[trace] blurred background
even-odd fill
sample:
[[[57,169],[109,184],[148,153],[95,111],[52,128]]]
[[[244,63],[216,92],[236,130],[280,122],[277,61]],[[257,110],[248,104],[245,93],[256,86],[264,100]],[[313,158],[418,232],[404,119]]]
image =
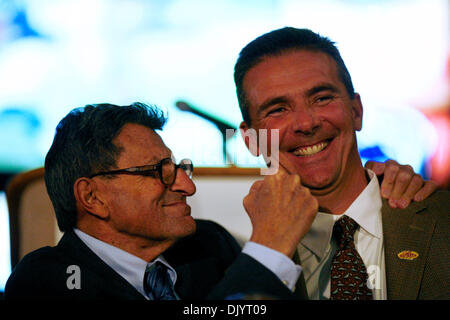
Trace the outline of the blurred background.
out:
[[[196,166],[223,167],[232,164],[243,167],[261,167],[263,160],[249,156],[238,133],[226,140],[222,135],[223,128],[238,128],[241,120],[233,79],[234,64],[241,49],[257,36],[277,28],[288,26],[311,29],[335,41],[350,72],[356,91],[360,93],[364,107],[363,130],[358,133],[359,148],[364,161],[371,159],[383,161],[389,158],[409,164],[426,179],[434,179],[442,188],[448,188],[450,179],[449,159],[450,109],[449,0],[213,0],[0,0],[0,292],[10,272],[8,219],[4,188],[12,176],[19,172],[43,166],[44,158],[51,144],[57,123],[73,108],[95,103],[109,103],[125,105],[138,101],[157,105],[167,112],[170,120],[161,135],[178,159],[190,157]],[[179,106],[190,106],[192,112],[180,110]],[[224,159],[224,147],[229,155],[228,160]]]

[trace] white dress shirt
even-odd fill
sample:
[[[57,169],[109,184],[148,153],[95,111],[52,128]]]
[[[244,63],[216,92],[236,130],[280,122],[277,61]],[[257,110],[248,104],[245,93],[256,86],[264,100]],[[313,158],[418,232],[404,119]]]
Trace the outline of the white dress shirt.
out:
[[[173,284],[175,285],[177,278],[176,272],[169,264],[162,255],[161,255],[149,263],[142,259],[121,249],[93,237],[75,228],[74,231],[81,240],[98,256],[109,266],[127,281],[139,292],[145,297],[149,299],[144,290],[144,277],[147,266],[150,266],[157,261],[159,261],[168,267],[168,272]]]
[[[177,278],[177,274],[173,267],[166,261],[162,255],[158,256],[156,259],[149,263],[142,259],[123,250],[93,237],[76,228],[73,230],[81,240],[98,256],[109,266],[133,286],[139,292],[148,299],[143,286],[144,276],[147,266],[152,264],[157,261],[160,261],[168,267],[170,277],[175,286]],[[292,291],[296,283],[301,272],[301,267],[293,263],[293,261],[283,254],[267,247],[253,242],[247,242],[242,252],[252,257],[274,273]]]
[[[386,300],[386,283],[382,225],[381,210],[382,203],[379,184],[376,176],[372,171],[367,170],[370,178],[370,182],[357,198],[343,214],[349,216],[359,224],[360,228],[355,232],[354,239],[356,249],[360,255],[367,269],[369,278],[368,285],[372,290],[374,300]],[[309,298],[315,300],[330,298],[330,286],[331,262],[338,245],[332,239],[333,223],[343,216],[318,212],[310,230],[302,240],[298,247],[298,251],[304,275]]]

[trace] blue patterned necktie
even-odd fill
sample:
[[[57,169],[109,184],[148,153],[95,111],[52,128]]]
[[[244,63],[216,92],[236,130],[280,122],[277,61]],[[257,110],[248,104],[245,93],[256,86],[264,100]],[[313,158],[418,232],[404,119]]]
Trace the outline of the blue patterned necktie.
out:
[[[354,220],[345,215],[335,223],[333,230],[333,237],[337,240],[338,248],[333,258],[331,268],[331,292],[330,299],[335,300],[372,300],[372,292],[367,286],[367,282],[368,276],[366,268],[362,259],[355,247],[354,240],[354,234],[359,226]]]
[[[177,300],[172,281],[168,272],[168,268],[164,264],[159,261],[157,261],[151,265],[147,267],[144,278],[144,289],[146,293],[151,300]]]

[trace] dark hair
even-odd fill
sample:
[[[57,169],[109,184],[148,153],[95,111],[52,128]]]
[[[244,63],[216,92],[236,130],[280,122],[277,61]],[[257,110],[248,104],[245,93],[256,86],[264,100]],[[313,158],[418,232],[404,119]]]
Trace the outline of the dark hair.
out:
[[[116,168],[116,160],[122,149],[113,143],[113,139],[117,136],[124,125],[128,123],[140,124],[154,130],[161,130],[167,120],[162,111],[156,107],[137,102],[127,106],[120,106],[109,104],[96,104],[74,109],[59,122],[53,142],[45,159],[45,181],[47,190],[54,207],[59,228],[62,232],[67,231],[76,226],[76,203],[73,191],[73,186],[76,180],[81,177],[86,177],[98,171]]]
[[[289,27],[285,27],[262,35],[251,42],[241,50],[239,57],[235,65],[234,74],[237,96],[243,119],[249,126],[251,122],[249,114],[249,107],[247,98],[243,88],[243,80],[246,74],[249,70],[268,56],[276,56],[294,50],[306,50],[322,52],[332,57],[337,64],[339,76],[351,98],[354,96],[354,89],[350,75],[344,63],[336,46],[331,40],[316,33],[308,29],[300,29]]]

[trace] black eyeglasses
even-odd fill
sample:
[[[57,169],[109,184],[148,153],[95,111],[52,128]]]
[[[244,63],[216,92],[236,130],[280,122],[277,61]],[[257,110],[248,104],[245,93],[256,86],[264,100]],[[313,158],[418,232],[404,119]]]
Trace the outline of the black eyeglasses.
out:
[[[105,175],[125,174],[134,175],[149,176],[153,176],[155,172],[158,172],[160,179],[163,184],[168,186],[172,185],[175,181],[178,169],[181,168],[186,174],[190,178],[192,178],[193,168],[193,162],[189,159],[185,159],[181,160],[179,164],[175,164],[171,158],[163,158],[158,164],[141,166],[122,169],[115,170],[96,173],[88,177],[92,178],[96,176]]]

